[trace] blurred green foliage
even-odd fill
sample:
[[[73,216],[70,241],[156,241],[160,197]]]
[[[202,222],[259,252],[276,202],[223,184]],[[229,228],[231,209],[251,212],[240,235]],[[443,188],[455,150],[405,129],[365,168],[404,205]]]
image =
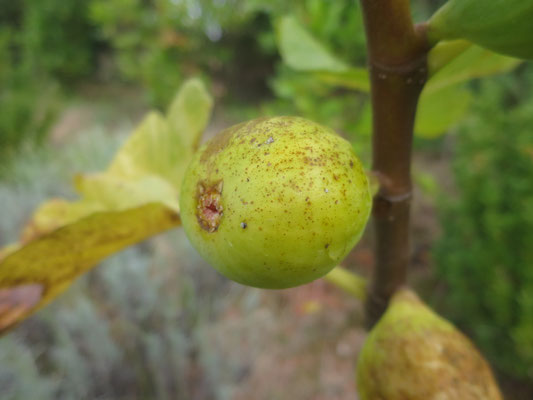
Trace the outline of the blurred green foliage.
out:
[[[51,84],[43,81],[36,75],[30,65],[17,60],[18,56],[13,48],[18,45],[16,33],[8,26],[2,25],[0,29],[0,57],[1,61],[0,70],[0,159],[5,157],[15,148],[28,138],[39,139],[43,137],[55,111],[54,102],[49,100],[55,96],[56,88]]]
[[[165,107],[185,77],[204,73],[206,78],[222,77],[226,80],[240,80],[241,85],[246,84],[254,68],[264,69],[263,64],[271,64],[271,55],[275,50],[261,34],[270,30],[268,21],[261,18],[264,8],[261,1],[249,2],[241,0],[213,0],[191,1],[159,0],[150,1],[132,0],[90,0],[90,19],[97,27],[101,39],[110,47],[119,78],[142,84],[147,90],[152,104],[159,107]]]
[[[86,0],[78,0],[66,2],[59,0],[29,0],[18,2],[0,0],[0,57],[2,61],[0,68],[0,157],[5,157],[27,140],[41,140],[59,108],[60,96],[59,82],[68,84],[89,74],[94,67],[94,39],[85,8]]]
[[[290,54],[285,53],[284,58],[285,63],[277,66],[276,73],[271,80],[271,87],[276,99],[265,108],[269,114],[298,114],[329,126],[353,137],[359,118],[358,112],[362,107],[362,97],[353,92],[325,82],[317,77],[315,73],[301,72],[295,63],[308,64],[309,59],[320,58],[339,68],[344,61],[346,68],[350,63],[362,66],[366,59],[366,48],[362,15],[358,2],[347,0],[328,2],[313,0],[303,0],[292,12],[295,22],[302,26],[304,31],[296,25],[293,30],[278,31],[278,43],[283,55],[284,42],[292,40],[293,44],[287,43],[287,52],[293,53],[294,63],[286,57]],[[315,45],[306,49],[300,56],[293,52],[294,47],[317,40]],[[363,144],[362,137],[357,139]]]
[[[442,235],[435,248],[435,256],[439,274],[449,289],[444,299],[449,317],[470,333],[485,353],[499,369],[515,377],[533,379],[533,271],[531,263],[533,259],[533,100],[529,95],[533,87],[533,72],[525,76],[506,76],[497,80],[484,81],[478,93],[475,110],[465,125],[460,129],[456,140],[453,167],[458,194],[455,198],[449,198],[441,204]]]
[[[309,88],[319,85],[310,79],[296,76],[294,72],[281,65],[276,68],[279,59],[273,26],[281,16],[292,14],[317,37],[348,62],[360,63],[364,61],[365,45],[359,6],[353,1],[324,2],[317,0],[299,0],[289,3],[279,0],[73,0],[66,3],[60,0],[27,0],[19,2],[0,0],[0,51],[3,61],[0,71],[0,100],[3,112],[0,116],[0,146],[1,150],[15,149],[28,139],[42,138],[59,108],[63,93],[67,93],[84,81],[97,81],[107,84],[123,83],[137,85],[145,89],[151,106],[164,108],[183,80],[193,75],[203,75],[205,79],[214,83],[217,96],[246,105],[274,94],[281,102],[267,105],[264,112],[297,113],[326,123],[332,120],[335,128],[353,130],[353,117],[345,117],[355,102],[347,96],[337,96],[333,87],[322,84],[319,93],[332,96],[332,105],[324,108],[322,95],[313,95]]]
[[[27,140],[42,138],[59,108],[63,93],[68,93],[85,81],[113,84],[120,82],[140,86],[145,89],[152,106],[164,109],[185,77],[202,74],[205,78],[220,81],[230,88],[221,89],[221,95],[230,92],[237,95],[259,92],[264,94],[267,89],[265,76],[271,73],[276,57],[276,50],[268,13],[285,12],[287,5],[283,2],[232,0],[76,0],[65,2],[61,0],[27,0],[18,2],[0,0],[0,93],[0,152],[5,155],[18,147]]]
[[[363,64],[366,59],[366,41],[364,33],[361,6],[356,2],[348,0],[343,0],[332,2],[327,2],[320,0],[300,0],[298,5],[292,12],[309,30],[316,37],[322,42],[327,43],[333,53],[338,55],[347,62],[355,64]]]
[[[358,135],[354,140],[360,154],[368,153],[368,141],[372,128],[371,108],[368,94],[370,90],[370,77],[365,67],[344,62],[343,57],[332,52],[328,47],[329,43],[322,41],[293,16],[285,16],[279,20],[276,31],[279,50],[284,64],[273,81],[274,91],[278,98],[285,101],[284,108],[293,109],[311,119],[317,120],[338,130]],[[472,95],[464,82],[477,78],[507,72],[517,67],[522,61],[491,52],[463,41],[446,43],[437,46],[431,50],[428,56],[428,81],[420,97],[415,126],[415,134],[420,137],[435,138],[446,133],[464,118],[470,105]],[[346,108],[342,114],[335,114],[339,107],[329,114],[323,104],[328,103],[347,104],[343,99],[358,100],[358,107]],[[362,35],[362,20],[356,32]],[[343,121],[344,125],[335,125]]]
[[[67,2],[59,0],[27,0],[21,2],[24,6],[22,24],[20,35],[23,41],[21,51],[24,62],[28,63],[36,70],[49,75],[58,80],[68,83],[84,77],[91,73],[95,68],[97,43],[94,30],[88,18],[87,0],[71,0]]]

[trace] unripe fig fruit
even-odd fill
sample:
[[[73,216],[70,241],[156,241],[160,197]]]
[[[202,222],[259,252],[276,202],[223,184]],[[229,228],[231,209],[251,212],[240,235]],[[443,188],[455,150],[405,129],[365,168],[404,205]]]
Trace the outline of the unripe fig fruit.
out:
[[[185,231],[192,244],[207,261],[225,276],[242,284],[264,288],[288,288],[309,282],[326,274],[344,258],[361,236],[370,212],[371,200],[367,178],[350,144],[328,128],[298,117],[276,117],[267,119],[258,119],[236,125],[221,132],[199,149],[186,172],[181,191],[180,210]]]
[[[533,59],[533,0],[492,0],[488,1],[472,0],[449,0],[431,18],[428,25],[428,35],[432,41],[458,39],[465,39],[484,47],[503,54],[526,59]]]
[[[436,314],[419,300],[413,292],[404,289],[399,291],[394,295],[386,312],[367,337],[359,357],[357,368],[357,386],[361,400],[502,400],[501,395],[488,364],[470,341],[450,323]]]

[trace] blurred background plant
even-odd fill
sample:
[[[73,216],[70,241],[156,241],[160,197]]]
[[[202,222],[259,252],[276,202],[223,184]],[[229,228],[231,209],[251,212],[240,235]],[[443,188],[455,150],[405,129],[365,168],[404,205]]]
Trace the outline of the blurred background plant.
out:
[[[75,172],[101,169],[149,106],[164,109],[180,84],[190,76],[202,76],[216,99],[215,116],[208,133],[252,117],[277,114],[297,114],[331,126],[353,142],[358,155],[369,165],[371,122],[365,66],[365,42],[360,9],[356,1],[283,0],[0,0],[0,205],[0,247],[14,239],[34,208],[47,198],[72,195],[67,184]],[[268,292],[240,287],[221,278],[197,257],[180,232],[172,232],[110,259],[54,303],[0,341],[0,392],[5,399],[89,398],[280,399],[306,398],[351,399],[356,395],[351,370],[363,337],[358,304],[320,282],[282,292]],[[532,261],[533,199],[531,67],[472,48],[434,77],[433,86],[426,91],[418,117],[414,172],[418,190],[413,211],[414,284],[439,310],[469,333],[503,375],[523,382],[520,391],[509,389],[514,399],[533,397],[533,297],[528,266]],[[373,264],[369,233],[346,262],[365,275]],[[419,21],[431,14],[444,0],[416,0],[413,10]],[[506,71],[506,76],[478,81],[469,79]],[[283,392],[267,382],[287,383]]]
[[[438,275],[447,286],[447,293],[443,301],[448,315],[473,336],[484,352],[498,368],[515,377],[533,379],[533,276],[530,269],[533,256],[533,100],[530,95],[533,86],[533,75],[530,70],[523,70],[513,76],[506,76],[494,81],[482,82],[476,95],[477,102],[471,115],[458,131],[454,145],[453,170],[456,186],[456,195],[448,195],[440,202],[442,233],[435,247],[435,258]]]

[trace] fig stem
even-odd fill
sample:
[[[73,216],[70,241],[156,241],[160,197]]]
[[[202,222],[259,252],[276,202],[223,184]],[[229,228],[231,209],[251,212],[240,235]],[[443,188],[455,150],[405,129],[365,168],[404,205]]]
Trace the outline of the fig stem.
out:
[[[376,263],[368,290],[366,305],[367,328],[371,328],[384,312],[393,293],[401,286],[405,285],[410,256],[409,233],[410,207],[412,189],[411,174],[411,155],[413,131],[418,100],[427,78],[427,56],[430,46],[427,40],[427,30],[415,26],[412,20],[410,9],[410,0],[360,0],[362,7],[367,39],[370,76],[373,119],[373,172],[379,177],[380,189],[374,197],[373,214],[375,229],[375,257]]]
[[[378,192],[382,184],[383,185],[384,184],[381,180],[379,175],[373,171],[365,171],[369,184],[370,192],[372,197],[374,197]]]
[[[367,283],[366,279],[340,266],[337,266],[326,275],[324,279],[331,284],[341,289],[351,295],[358,300],[365,301],[367,292]]]

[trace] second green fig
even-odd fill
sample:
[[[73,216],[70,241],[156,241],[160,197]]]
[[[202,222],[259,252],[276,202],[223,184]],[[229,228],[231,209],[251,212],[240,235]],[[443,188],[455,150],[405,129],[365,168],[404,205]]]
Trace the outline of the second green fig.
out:
[[[369,334],[360,353],[357,368],[357,386],[361,400],[502,400],[501,395],[488,364],[467,337],[458,330],[450,323],[433,312],[413,292],[403,289],[394,295],[386,312]]]
[[[428,33],[431,41],[461,39],[465,39],[494,51],[511,56],[526,59],[533,59],[533,0],[449,0],[431,18],[428,25]]]

